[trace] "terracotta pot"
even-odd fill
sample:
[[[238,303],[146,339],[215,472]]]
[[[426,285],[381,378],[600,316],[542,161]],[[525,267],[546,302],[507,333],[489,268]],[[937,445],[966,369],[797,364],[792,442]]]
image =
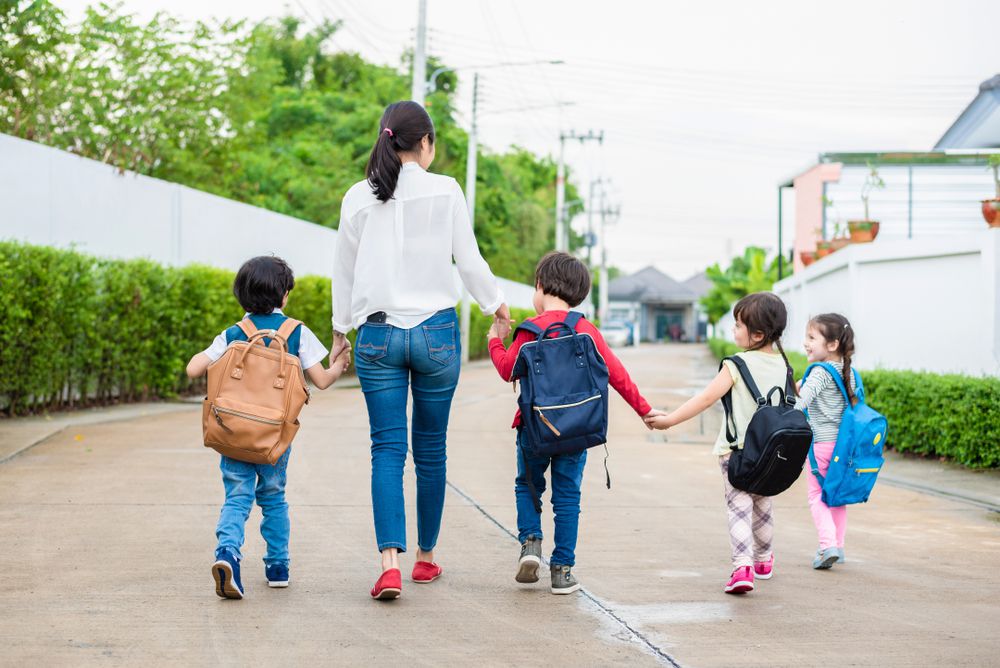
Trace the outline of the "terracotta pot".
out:
[[[800,251],[799,256],[804,266],[808,266],[812,264],[816,259],[816,255],[815,251]]]
[[[990,227],[1000,227],[1000,198],[981,200],[982,210],[982,214],[985,220]]]
[[[850,239],[845,237],[832,239],[829,243],[833,252],[840,250],[844,248],[850,244]]]
[[[830,245],[830,242],[821,242],[817,244],[816,252],[815,254],[817,259],[823,258],[831,254],[833,250]]]
[[[865,243],[873,241],[879,233],[880,225],[879,221],[858,220],[848,221],[850,233],[850,241],[853,243]]]

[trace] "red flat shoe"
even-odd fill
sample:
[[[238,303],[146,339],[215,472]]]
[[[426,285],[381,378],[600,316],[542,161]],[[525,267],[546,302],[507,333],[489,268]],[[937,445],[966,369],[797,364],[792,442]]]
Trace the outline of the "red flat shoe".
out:
[[[422,584],[432,582],[442,575],[443,569],[437,563],[422,561],[417,561],[414,565],[412,573],[412,578],[413,582]]]
[[[401,573],[399,569],[389,569],[384,571],[375,584],[370,593],[373,599],[380,600],[391,600],[399,598],[401,593]]]

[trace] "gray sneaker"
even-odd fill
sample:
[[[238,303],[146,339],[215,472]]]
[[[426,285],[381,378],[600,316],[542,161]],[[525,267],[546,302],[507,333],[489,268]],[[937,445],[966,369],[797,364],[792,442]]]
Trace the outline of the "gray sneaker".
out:
[[[829,569],[835,564],[840,556],[836,547],[831,547],[824,550],[818,550],[816,556],[813,561],[813,568],[818,570]]]
[[[838,546],[837,550],[838,554],[838,558],[836,563],[841,564],[846,562],[846,560],[844,548]]]
[[[538,571],[541,563],[542,539],[530,534],[522,544],[517,573],[514,579],[520,583],[534,583],[539,581]]]
[[[575,592],[580,589],[580,584],[571,572],[571,566],[554,564],[550,567],[551,575],[551,593],[556,594],[569,594]]]

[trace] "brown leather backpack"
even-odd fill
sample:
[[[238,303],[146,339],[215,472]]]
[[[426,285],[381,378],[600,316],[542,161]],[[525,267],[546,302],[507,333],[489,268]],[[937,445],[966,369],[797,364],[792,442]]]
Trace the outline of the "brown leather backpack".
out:
[[[277,330],[258,330],[247,317],[238,324],[249,340],[232,342],[222,357],[208,367],[208,390],[203,407],[203,430],[205,446],[234,459],[257,464],[274,464],[287,449],[299,428],[298,415],[309,396],[299,358],[287,353],[287,339],[301,322],[288,317]],[[269,346],[264,344],[265,337],[271,339]]]

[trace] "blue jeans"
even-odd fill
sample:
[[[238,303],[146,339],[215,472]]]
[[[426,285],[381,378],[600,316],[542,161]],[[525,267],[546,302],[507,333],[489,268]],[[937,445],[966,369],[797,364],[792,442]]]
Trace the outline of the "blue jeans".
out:
[[[255,499],[262,512],[261,533],[268,547],[264,560],[266,565],[281,564],[287,565],[289,561],[288,546],[290,529],[288,505],[285,499],[285,488],[287,476],[287,465],[291,450],[290,446],[274,465],[246,463],[222,455],[220,465],[226,494],[216,531],[218,541],[217,558],[224,549],[230,549],[238,558],[242,558],[240,550],[244,542],[245,524]]]
[[[395,548],[406,552],[406,530],[403,488],[403,470],[407,454],[407,402],[411,385],[413,398],[412,423],[412,451],[417,483],[417,526],[418,546],[425,551],[433,550],[437,542],[442,516],[446,482],[446,437],[452,399],[458,382],[461,364],[460,345],[456,313],[454,308],[440,311],[416,327],[404,329],[385,324],[365,323],[360,327],[355,348],[357,372],[366,401],[370,421],[372,470],[371,487],[375,529],[378,549]]]
[[[587,451],[563,455],[534,457],[528,454],[522,430],[517,429],[517,476],[515,482],[515,490],[519,539],[522,544],[530,535],[542,539],[541,516],[534,504],[528,482],[530,476],[539,500],[546,488],[545,471],[551,467],[551,503],[554,515],[554,549],[551,556],[551,564],[575,566],[575,548],[577,543],[582,479],[587,457]]]

